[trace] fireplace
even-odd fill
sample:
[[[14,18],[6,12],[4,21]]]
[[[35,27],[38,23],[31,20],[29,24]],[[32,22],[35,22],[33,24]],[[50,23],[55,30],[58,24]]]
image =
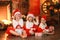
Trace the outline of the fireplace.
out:
[[[11,24],[11,11],[9,10],[11,10],[10,6],[10,2],[8,1],[0,1],[0,25],[3,25],[1,26],[0,27],[0,29],[4,27],[4,25],[8,25]]]

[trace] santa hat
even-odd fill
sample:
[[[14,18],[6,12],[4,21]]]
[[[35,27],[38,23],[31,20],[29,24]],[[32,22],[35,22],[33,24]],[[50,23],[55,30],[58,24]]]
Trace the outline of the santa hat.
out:
[[[46,20],[47,20],[47,18],[44,14],[42,17],[43,18]]]
[[[21,14],[19,9],[15,9],[12,14],[12,16],[16,16],[14,15],[18,14],[20,15]]]
[[[30,12],[29,12],[27,16],[27,20],[30,16],[31,17],[35,18],[33,14]]]

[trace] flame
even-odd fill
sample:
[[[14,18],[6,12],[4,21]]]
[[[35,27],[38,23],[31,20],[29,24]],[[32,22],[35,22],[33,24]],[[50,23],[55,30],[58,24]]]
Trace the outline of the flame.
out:
[[[8,25],[12,23],[11,21],[7,20],[2,20],[2,22],[5,22],[3,23],[7,25],[8,23]]]

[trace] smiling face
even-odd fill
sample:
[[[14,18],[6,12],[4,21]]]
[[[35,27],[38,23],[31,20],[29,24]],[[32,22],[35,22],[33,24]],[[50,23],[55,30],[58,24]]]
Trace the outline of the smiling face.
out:
[[[33,17],[29,16],[31,17],[28,17],[28,19],[31,23],[33,21]]]
[[[21,14],[16,14],[15,16],[15,20],[17,20],[21,19]]]
[[[45,24],[46,22],[47,21],[43,18],[41,18],[41,23]]]
[[[16,19],[20,19],[20,14],[17,14],[15,15]]]

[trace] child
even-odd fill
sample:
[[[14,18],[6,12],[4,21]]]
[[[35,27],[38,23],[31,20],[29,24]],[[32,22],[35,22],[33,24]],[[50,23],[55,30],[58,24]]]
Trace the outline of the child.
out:
[[[26,32],[24,30],[20,29],[20,27],[23,28],[24,22],[23,24],[23,19],[21,18],[22,14],[21,15],[20,10],[16,9],[13,13],[13,18],[12,23],[13,27],[8,27],[6,33],[6,34],[10,35],[10,34],[22,37],[23,38],[27,37],[26,36]],[[23,31],[23,35],[22,33]],[[17,27],[17,28],[16,29],[16,27]]]
[[[54,26],[50,26],[49,29],[46,23],[47,18],[46,17],[44,14],[41,19],[41,22],[38,28],[37,29],[37,33],[36,31],[35,36],[42,36],[44,34],[53,34],[54,30]]]
[[[27,36],[34,35],[36,30],[36,28],[39,23],[38,24],[38,19],[37,17],[35,22],[34,19],[35,18],[33,14],[31,13],[30,12],[27,16],[27,20],[25,25],[24,28],[26,30]]]

